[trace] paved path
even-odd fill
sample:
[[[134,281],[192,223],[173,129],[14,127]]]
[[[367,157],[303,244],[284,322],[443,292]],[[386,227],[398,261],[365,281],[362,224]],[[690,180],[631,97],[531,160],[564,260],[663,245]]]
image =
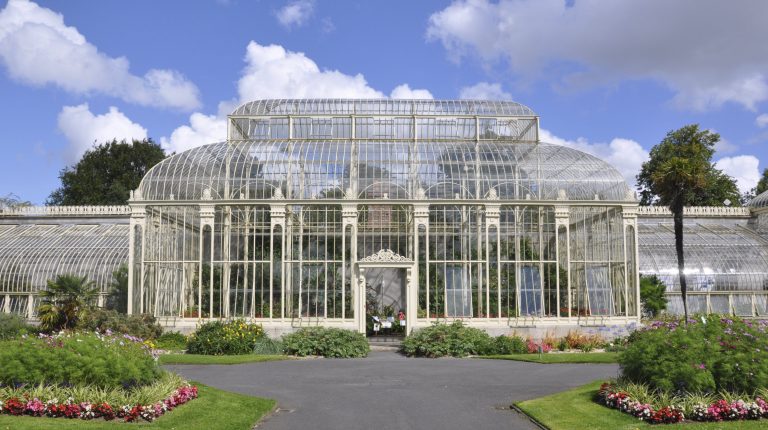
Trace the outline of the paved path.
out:
[[[176,365],[167,367],[191,379],[226,390],[276,399],[280,410],[258,426],[265,430],[300,429],[344,430],[349,429],[383,430],[432,429],[535,429],[532,423],[508,408],[511,403],[561,391],[598,379],[615,376],[618,368],[614,365],[561,364],[545,365],[512,361],[471,359],[414,359],[387,352],[373,352],[367,359],[308,359],[225,366],[217,365]]]

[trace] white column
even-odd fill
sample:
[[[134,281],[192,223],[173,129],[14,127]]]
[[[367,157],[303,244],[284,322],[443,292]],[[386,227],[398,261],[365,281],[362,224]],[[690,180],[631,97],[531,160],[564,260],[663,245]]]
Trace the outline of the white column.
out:
[[[140,290],[144,279],[135,279],[135,266],[138,262],[143,269],[143,258],[144,254],[143,243],[143,239],[145,231],[146,219],[146,209],[144,205],[130,204],[131,213],[129,223],[129,250],[128,273],[127,310],[127,314],[133,314],[134,296],[134,290]],[[135,237],[137,226],[141,233],[142,243],[136,243]],[[137,249],[141,250],[141,261],[135,261]]]

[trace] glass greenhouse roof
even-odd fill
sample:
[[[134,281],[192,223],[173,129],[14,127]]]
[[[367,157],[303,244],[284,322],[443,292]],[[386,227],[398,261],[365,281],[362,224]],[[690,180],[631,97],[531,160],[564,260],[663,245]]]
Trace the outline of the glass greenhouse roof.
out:
[[[536,116],[532,109],[522,104],[510,101],[466,100],[416,100],[370,99],[361,100],[349,99],[278,99],[274,100],[260,100],[245,103],[236,108],[230,115],[235,116],[297,115],[478,115],[501,116]]]
[[[45,288],[47,281],[61,274],[76,274],[96,283],[102,292],[106,292],[113,277],[113,273],[121,264],[128,262],[129,228],[126,218],[119,223],[105,224],[85,224],[83,220],[72,220],[65,223],[34,223],[0,224],[0,295],[9,294],[35,293]]]
[[[747,203],[748,208],[749,207],[758,208],[762,208],[768,206],[768,191],[765,191],[754,198]]]
[[[685,259],[688,283],[688,287],[691,292],[738,291],[764,291],[768,285],[768,242],[754,231],[746,227],[744,220],[726,219],[703,219],[687,218],[684,229]],[[638,234],[639,254],[639,270],[641,274],[656,274],[668,285],[668,291],[679,291],[679,286],[673,224],[671,219],[639,218]]]
[[[201,200],[207,188],[214,200],[243,199],[269,199],[279,191],[287,199],[357,198],[362,199],[469,199],[497,198],[504,200],[586,200],[635,201],[634,195],[619,172],[609,164],[589,154],[567,147],[544,143],[509,143],[505,141],[462,141],[418,143],[406,141],[358,141],[354,143],[335,140],[250,140],[235,144],[219,143],[202,146],[169,157],[151,169],[140,183],[138,200]]]

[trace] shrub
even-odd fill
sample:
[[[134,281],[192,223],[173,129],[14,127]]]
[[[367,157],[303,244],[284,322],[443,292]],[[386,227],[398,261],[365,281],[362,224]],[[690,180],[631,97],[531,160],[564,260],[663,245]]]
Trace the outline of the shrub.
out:
[[[57,276],[55,280],[47,280],[47,289],[40,291],[39,295],[41,302],[37,310],[43,330],[52,331],[75,328],[80,320],[87,315],[93,306],[98,295],[98,291],[93,281],[88,281],[86,277],[81,277],[66,274]]]
[[[646,327],[631,334],[626,349],[618,356],[624,377],[635,383],[647,383],[651,388],[668,392],[710,393],[720,391],[754,394],[758,389],[768,387],[768,332],[768,322],[745,321],[735,317],[724,317],[712,315],[691,320],[687,328],[681,320],[655,322]]]
[[[527,352],[527,347],[525,341],[521,338],[517,336],[512,336],[502,335],[495,338],[495,347],[491,354],[522,354]]]
[[[527,352],[532,354],[541,352],[544,353],[549,353],[553,349],[551,345],[545,342],[537,343],[531,338],[529,337],[526,341]]]
[[[149,348],[138,339],[127,335],[104,336],[92,333],[69,333],[50,336],[30,337],[0,342],[0,383],[9,385],[28,384],[77,385],[89,384],[104,388],[141,386],[151,383],[160,376],[161,371]]]
[[[37,329],[33,326],[29,325],[23,317],[13,314],[0,313],[0,340],[10,339],[18,337],[25,334],[36,333]]]
[[[451,324],[445,324],[437,323],[429,327],[416,330],[403,341],[401,349],[407,356],[422,356],[435,358],[445,356],[463,357],[469,355],[484,355],[495,352],[494,340],[485,331],[475,328],[465,326],[461,321],[456,321]]]
[[[312,327],[310,328],[302,328],[293,333],[285,335],[282,339],[283,349],[286,354],[302,356],[314,355],[332,358],[349,358],[366,357],[370,349],[367,340],[363,334],[354,331],[335,328]]]
[[[655,318],[662,311],[666,309],[667,305],[667,300],[665,294],[666,286],[659,278],[654,275],[649,276],[641,276],[640,281],[640,297],[642,306],[643,314],[651,318]]]
[[[186,349],[187,343],[187,337],[179,332],[166,332],[159,336],[154,341],[156,348],[166,350],[181,350]]]
[[[121,333],[144,339],[154,339],[162,334],[162,328],[151,314],[131,315],[122,314],[114,310],[96,309],[87,314],[78,324],[78,328],[90,331],[96,331],[103,333],[110,331],[114,333]]]
[[[268,336],[264,336],[257,341],[254,346],[253,353],[259,355],[279,355],[283,353],[283,345],[281,341],[269,338]]]
[[[187,343],[187,352],[193,354],[216,355],[239,355],[252,353],[257,342],[265,336],[261,324],[250,324],[238,319],[225,322],[219,321],[207,322],[200,326],[195,333],[189,336]]]

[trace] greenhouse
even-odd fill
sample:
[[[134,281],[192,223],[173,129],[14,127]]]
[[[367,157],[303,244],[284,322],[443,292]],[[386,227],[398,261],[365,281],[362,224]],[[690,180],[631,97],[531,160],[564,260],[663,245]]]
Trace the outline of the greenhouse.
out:
[[[130,310],[194,323],[200,318],[247,317],[277,328],[321,324],[364,330],[371,317],[402,314],[409,327],[425,326],[436,320],[460,318],[487,329],[536,324],[625,323],[638,320],[637,201],[620,173],[606,162],[571,148],[538,141],[538,116],[530,109],[515,102],[366,100],[268,100],[242,104],[228,118],[228,141],[198,147],[167,158],[149,171],[130,201]]]
[[[539,141],[539,117],[527,107],[512,101],[377,100],[264,100],[244,104],[229,114],[226,140],[171,155],[148,172],[126,206],[44,207],[0,210],[0,311],[35,317],[38,292],[60,273],[85,276],[99,287],[102,304],[114,281],[113,272],[124,265],[128,268],[129,313],[153,313],[163,324],[184,330],[210,318],[247,318],[276,333],[308,325],[326,325],[371,332],[373,322],[411,328],[457,319],[498,334],[516,330],[567,330],[571,327],[629,326],[640,320],[639,275],[655,275],[667,285],[670,312],[682,313],[671,214],[664,207],[641,207],[621,174],[606,162],[576,149]],[[768,316],[768,196],[765,192],[743,208],[686,207],[685,252],[691,312],[726,312],[753,317]]]

